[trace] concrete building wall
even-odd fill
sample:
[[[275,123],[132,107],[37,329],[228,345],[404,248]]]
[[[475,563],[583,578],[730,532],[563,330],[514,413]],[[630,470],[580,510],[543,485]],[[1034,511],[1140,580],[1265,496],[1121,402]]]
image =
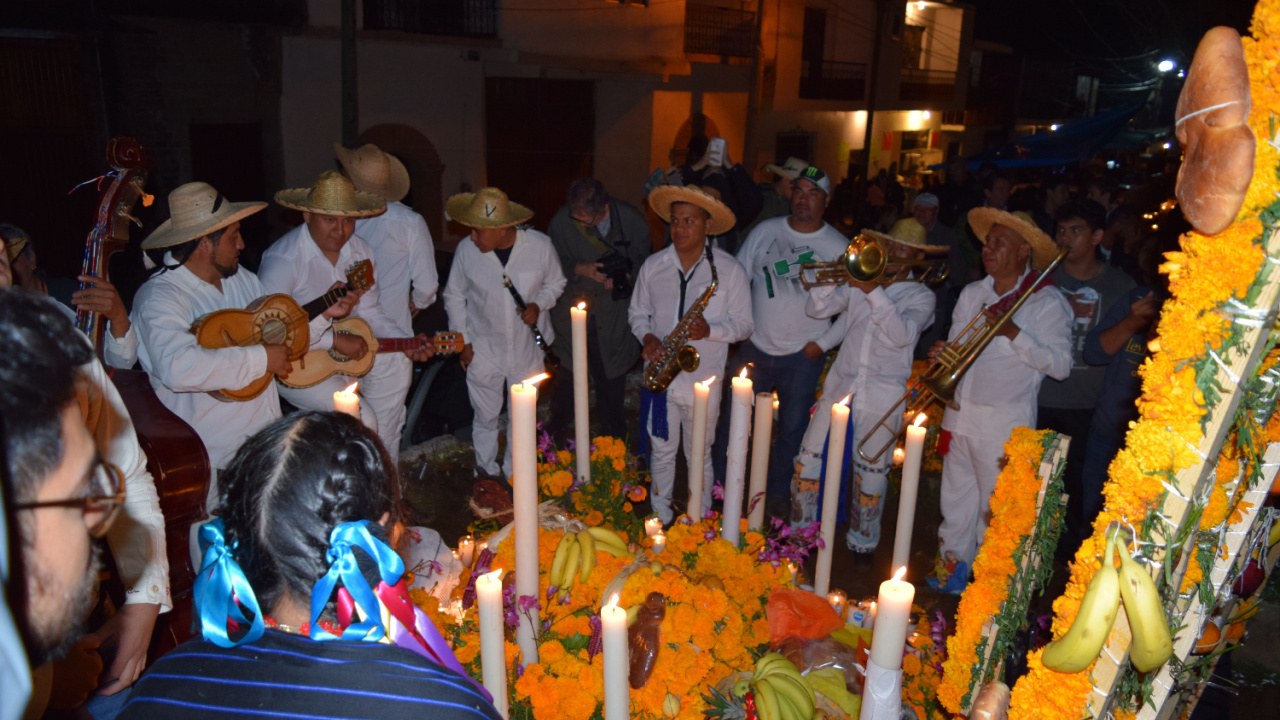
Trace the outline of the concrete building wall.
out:
[[[504,0],[501,4],[501,38],[504,46],[525,53],[553,56],[619,61],[683,60],[685,2],[681,0],[653,3],[649,7],[598,0],[556,0],[553,4],[542,0]]]

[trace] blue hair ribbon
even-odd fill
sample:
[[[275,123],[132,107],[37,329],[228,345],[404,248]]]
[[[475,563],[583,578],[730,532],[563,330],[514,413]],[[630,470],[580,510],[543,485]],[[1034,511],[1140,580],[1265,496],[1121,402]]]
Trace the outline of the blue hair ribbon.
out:
[[[321,627],[319,619],[340,581],[364,615],[364,620],[353,622],[344,629],[340,639],[345,640],[379,641],[387,635],[382,620],[382,608],[374,592],[362,573],[353,550],[358,547],[376,562],[382,581],[393,586],[403,574],[405,569],[402,559],[384,542],[375,538],[369,531],[372,521],[363,520],[340,524],[332,530],[327,558],[331,564],[328,571],[313,587],[311,597],[310,636],[312,640],[333,640],[339,638]]]
[[[236,545],[226,547],[221,518],[216,518],[200,527],[199,542],[203,552],[202,565],[194,585],[194,599],[200,618],[204,639],[224,648],[228,648],[255,641],[261,637],[264,631],[263,615],[253,590],[233,555]],[[229,619],[241,624],[249,624],[249,630],[238,640],[232,640],[227,631],[227,624]],[[251,621],[246,618],[244,610],[248,610],[253,616]]]

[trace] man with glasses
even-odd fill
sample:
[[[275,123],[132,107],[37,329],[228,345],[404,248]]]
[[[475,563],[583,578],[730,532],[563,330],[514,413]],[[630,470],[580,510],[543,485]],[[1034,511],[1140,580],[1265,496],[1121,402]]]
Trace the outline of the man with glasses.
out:
[[[4,522],[16,528],[12,581],[7,566],[0,565],[6,592],[30,667],[38,667],[65,654],[74,645],[85,645],[80,635],[94,598],[99,562],[90,539],[107,534],[125,499],[120,470],[103,462],[80,400],[84,366],[95,363],[91,348],[52,301],[7,289],[0,289],[0,339],[7,351],[0,355],[0,483],[6,507]],[[30,691],[30,682],[7,666],[0,675],[20,678],[19,687],[4,686],[6,699],[0,709],[7,716]],[[12,640],[0,633],[0,658],[13,658]],[[127,687],[141,670],[140,663],[131,676],[118,678]],[[125,415],[123,430],[132,431]],[[8,281],[8,273],[0,273],[0,281]]]
[[[1061,248],[1069,248],[1069,252],[1052,276],[1052,282],[1065,295],[1073,310],[1072,337],[1072,364],[1069,376],[1062,380],[1047,378],[1040,387],[1038,398],[1038,429],[1049,428],[1072,437],[1064,478],[1065,491],[1070,495],[1067,517],[1067,533],[1064,537],[1063,551],[1073,551],[1078,540],[1084,528],[1082,475],[1086,454],[1086,447],[1097,398],[1106,376],[1106,366],[1090,366],[1084,360],[1085,338],[1115,302],[1135,285],[1133,279],[1117,268],[1104,263],[1097,250],[1104,234],[1106,213],[1102,205],[1089,199],[1082,198],[1069,201],[1060,208],[1055,218],[1057,244]]]
[[[555,333],[553,348],[564,366],[552,388],[550,432],[562,441],[573,418],[572,347],[570,308],[584,301],[587,306],[587,353],[589,377],[597,398],[592,413],[604,435],[625,439],[626,426],[623,408],[627,374],[640,358],[640,345],[630,332],[627,315],[634,276],[651,252],[651,238],[645,216],[633,206],[611,197],[601,182],[592,178],[579,178],[569,186],[566,204],[555,213],[547,230],[568,282],[560,302],[552,308],[551,319]]]

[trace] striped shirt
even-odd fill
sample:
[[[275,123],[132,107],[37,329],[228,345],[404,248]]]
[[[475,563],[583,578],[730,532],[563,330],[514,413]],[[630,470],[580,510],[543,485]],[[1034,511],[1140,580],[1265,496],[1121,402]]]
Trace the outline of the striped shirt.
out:
[[[403,718],[443,720],[499,720],[500,716],[490,702],[460,676],[407,649],[380,643],[320,641],[269,630],[257,642],[226,649],[200,639],[189,641],[155,662],[138,681],[118,718],[122,719],[176,717],[188,720],[207,718],[360,718],[364,719]]]

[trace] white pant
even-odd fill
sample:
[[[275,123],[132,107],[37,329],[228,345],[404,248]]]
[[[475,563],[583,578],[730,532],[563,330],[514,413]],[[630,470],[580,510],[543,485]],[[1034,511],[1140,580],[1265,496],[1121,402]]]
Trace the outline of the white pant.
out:
[[[468,392],[473,410],[472,439],[475,455],[477,470],[491,476],[509,478],[512,473],[512,451],[509,437],[501,467],[497,461],[498,436],[500,431],[499,420],[504,402],[508,399],[511,385],[543,372],[543,358],[541,354],[522,365],[505,369],[500,367],[491,359],[476,351],[466,371]]]
[[[948,454],[944,457],[940,498],[943,521],[939,529],[939,552],[945,561],[947,552],[954,553],[955,559],[972,566],[987,526],[986,519],[990,500],[1000,469],[999,465],[1004,452],[1004,440],[979,438],[952,433]]]
[[[365,425],[376,432],[393,462],[397,461],[402,433],[406,417],[405,398],[412,379],[412,362],[402,353],[382,353],[377,356],[370,371],[362,377],[354,378],[344,375],[335,375],[310,388],[291,388],[279,383],[280,395],[294,405],[303,409],[319,411],[333,410],[333,394],[346,388],[354,381],[358,381],[359,387],[361,418]]]
[[[674,518],[671,501],[675,477],[676,454],[679,448],[683,447],[687,463],[692,454],[693,410],[693,397],[669,389],[666,393],[668,439],[664,440],[650,432],[650,442],[651,506],[665,525]],[[703,450],[704,474],[702,505],[703,509],[711,507],[714,478],[711,455],[720,405],[722,383],[714,383],[710,388],[708,400],[706,442]],[[642,429],[649,432],[651,427]]]

